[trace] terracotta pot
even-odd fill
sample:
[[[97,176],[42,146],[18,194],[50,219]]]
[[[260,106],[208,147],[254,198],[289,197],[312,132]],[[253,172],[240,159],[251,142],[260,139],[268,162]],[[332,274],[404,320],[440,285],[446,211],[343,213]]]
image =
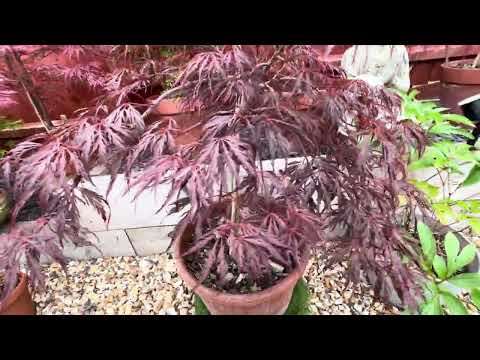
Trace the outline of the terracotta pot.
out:
[[[201,117],[197,112],[189,111],[184,111],[180,106],[180,102],[176,100],[163,100],[157,105],[155,109],[146,121],[147,124],[151,123],[162,117],[173,117],[182,131],[188,130],[189,131],[179,136],[175,139],[178,145],[188,145],[199,140],[201,133],[201,126],[194,127],[192,126],[199,124]]]
[[[184,236],[180,241],[175,244],[174,256],[176,263],[178,273],[190,289],[194,289],[195,293],[200,297],[212,315],[282,315],[286,310],[291,299],[294,287],[305,271],[306,263],[290,274],[275,285],[265,290],[249,294],[233,294],[223,293],[206,287],[198,283],[198,281],[188,269],[184,260],[181,255],[185,250],[186,245],[191,241],[192,233],[185,232]]]
[[[480,85],[480,68],[468,68],[458,67],[455,65],[464,65],[466,64],[471,65],[473,60],[459,60],[457,61],[452,61],[447,64],[445,63],[441,65],[441,81],[445,83],[450,83],[464,85]]]
[[[20,275],[19,283],[10,296],[5,299],[4,306],[0,310],[0,315],[36,315],[36,308],[29,291],[28,286],[27,276],[22,272]]]

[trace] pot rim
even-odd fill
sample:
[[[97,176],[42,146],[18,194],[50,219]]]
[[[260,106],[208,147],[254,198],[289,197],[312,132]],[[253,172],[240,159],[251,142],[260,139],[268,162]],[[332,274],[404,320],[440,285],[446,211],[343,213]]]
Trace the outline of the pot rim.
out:
[[[209,297],[214,298],[218,301],[223,301],[228,299],[229,303],[234,304],[257,303],[266,301],[278,292],[282,292],[291,286],[291,280],[296,277],[295,284],[303,274],[307,265],[309,257],[306,256],[304,262],[284,278],[279,281],[274,285],[268,288],[255,293],[239,294],[234,294],[224,293],[207,287],[200,283],[189,270],[186,265],[184,259],[181,255],[181,250],[185,235],[176,241],[174,252],[174,259],[178,268],[178,272],[190,288],[201,296],[205,295]]]
[[[6,310],[15,303],[22,294],[27,288],[27,276],[24,272],[20,272],[19,275],[19,281],[17,285],[10,295],[5,299],[3,306],[0,307],[0,313]]]
[[[476,101],[480,100],[480,93],[475,95],[474,95],[464,99],[459,102],[458,101],[458,106],[462,106],[467,105]]]
[[[450,71],[472,71],[470,72],[480,71],[480,68],[471,68],[473,67],[467,68],[460,68],[453,66],[450,65],[453,64],[464,64],[473,63],[473,59],[465,59],[461,60],[456,60],[450,61],[447,63],[445,62],[441,64],[441,67]]]

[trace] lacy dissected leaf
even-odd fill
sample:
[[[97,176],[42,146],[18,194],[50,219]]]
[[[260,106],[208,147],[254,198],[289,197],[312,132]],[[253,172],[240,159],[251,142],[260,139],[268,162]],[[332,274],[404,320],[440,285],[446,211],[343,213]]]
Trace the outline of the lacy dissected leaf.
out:
[[[0,294],[0,303],[10,295],[17,285],[22,258],[25,260],[25,264],[29,275],[28,278],[30,283],[36,288],[42,288],[44,282],[44,278],[40,264],[40,255],[49,257],[54,261],[66,266],[66,259],[62,253],[61,248],[56,236],[48,230],[48,220],[41,218],[29,225],[17,226],[9,229],[9,233],[0,234],[0,270],[4,275],[4,282],[3,290]]]
[[[139,163],[144,167],[131,177],[138,192],[167,186],[167,203],[174,205],[173,211],[189,207],[174,237],[179,240],[189,226],[193,229],[193,243],[187,254],[204,258],[202,279],[213,272],[223,282],[228,263],[233,262],[253,279],[269,277],[271,261],[281,264],[288,272],[295,268],[312,247],[317,246],[333,261],[347,261],[349,281],[359,282],[366,279],[374,285],[376,295],[388,301],[395,297],[414,307],[419,298],[419,288],[414,270],[421,260],[419,241],[402,230],[398,220],[403,211],[413,217],[418,207],[424,214],[431,210],[424,194],[408,181],[407,168],[412,146],[421,157],[429,139],[424,128],[412,120],[400,120],[401,97],[381,87],[373,87],[360,80],[348,80],[343,70],[322,61],[310,46],[216,46],[197,54],[183,66],[170,94],[180,98],[185,109],[197,111],[202,134],[194,145],[183,147],[171,146],[175,137],[162,122],[152,126],[128,160],[130,164]],[[285,159],[285,165],[275,166],[275,160]],[[412,260],[408,265],[403,261],[405,257]],[[286,161],[293,156],[299,161]],[[333,237],[338,229],[344,231]]]

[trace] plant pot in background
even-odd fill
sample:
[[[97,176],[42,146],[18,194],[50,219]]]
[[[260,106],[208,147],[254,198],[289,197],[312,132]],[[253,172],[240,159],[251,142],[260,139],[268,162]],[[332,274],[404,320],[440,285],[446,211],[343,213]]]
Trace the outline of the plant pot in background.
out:
[[[427,85],[432,87],[432,93],[426,98],[439,98],[441,106],[449,108],[449,113],[462,114],[462,110],[459,105],[459,102],[480,93],[480,69],[466,68],[460,66],[463,65],[471,65],[474,60],[470,59],[468,60],[460,60],[442,64],[440,68],[440,78],[441,82],[439,84]]]
[[[459,60],[457,61],[453,61],[441,65],[441,81],[445,83],[449,83],[461,85],[480,85],[480,68],[472,68],[471,65],[473,61],[471,60]]]
[[[0,315],[36,315],[36,307],[33,301],[30,293],[28,287],[27,274],[21,273],[19,277],[19,282],[17,286],[11,294],[11,295],[4,300],[4,305],[0,309]]]
[[[181,255],[185,250],[192,237],[192,232],[186,231],[181,239],[175,243],[174,255],[179,276],[184,280],[188,287],[193,290],[202,300],[212,315],[282,315],[286,310],[290,302],[294,288],[298,281],[302,276],[306,267],[306,262],[300,267],[270,288],[255,293],[245,294],[233,294],[223,293],[201,285],[187,267],[184,259]]]
[[[146,120],[147,125],[148,125],[164,117],[172,117],[176,122],[181,131],[189,130],[185,133],[180,135],[175,139],[178,145],[188,145],[198,141],[201,135],[201,126],[193,127],[195,125],[199,124],[201,120],[201,116],[198,112],[185,110],[181,108],[181,103],[177,100],[171,100],[167,99],[160,102],[148,117]],[[151,99],[152,102],[155,99]]]

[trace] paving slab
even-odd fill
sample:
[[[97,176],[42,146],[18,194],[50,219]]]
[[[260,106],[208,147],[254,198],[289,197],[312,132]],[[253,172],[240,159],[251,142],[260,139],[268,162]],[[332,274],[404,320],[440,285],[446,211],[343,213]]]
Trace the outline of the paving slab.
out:
[[[171,240],[168,234],[174,230],[175,226],[160,226],[156,227],[151,227],[130,229],[126,229],[126,232],[137,255],[141,256],[145,256],[162,253],[167,250]]]
[[[168,215],[170,209],[167,207],[160,212],[156,213],[163,203],[167,196],[169,189],[169,185],[161,186],[155,191],[146,191],[142,194],[134,201],[135,190],[124,194],[127,187],[125,176],[123,174],[119,174],[110,194],[107,199],[111,209],[111,218],[108,227],[97,213],[90,207],[82,204],[78,204],[80,213],[80,223],[92,231],[121,230],[125,229],[167,225],[174,225],[178,223],[183,213]],[[94,186],[88,183],[82,185],[87,188],[105,196],[111,177],[109,175],[93,176]]]
[[[99,232],[95,233],[96,237],[92,234],[88,236],[88,240],[97,246],[88,246],[76,247],[71,243],[66,241],[63,252],[66,257],[73,260],[82,260],[93,259],[103,257],[134,256],[135,252],[124,230],[112,230],[110,231]],[[40,258],[42,263],[51,263],[50,259],[44,257]]]

